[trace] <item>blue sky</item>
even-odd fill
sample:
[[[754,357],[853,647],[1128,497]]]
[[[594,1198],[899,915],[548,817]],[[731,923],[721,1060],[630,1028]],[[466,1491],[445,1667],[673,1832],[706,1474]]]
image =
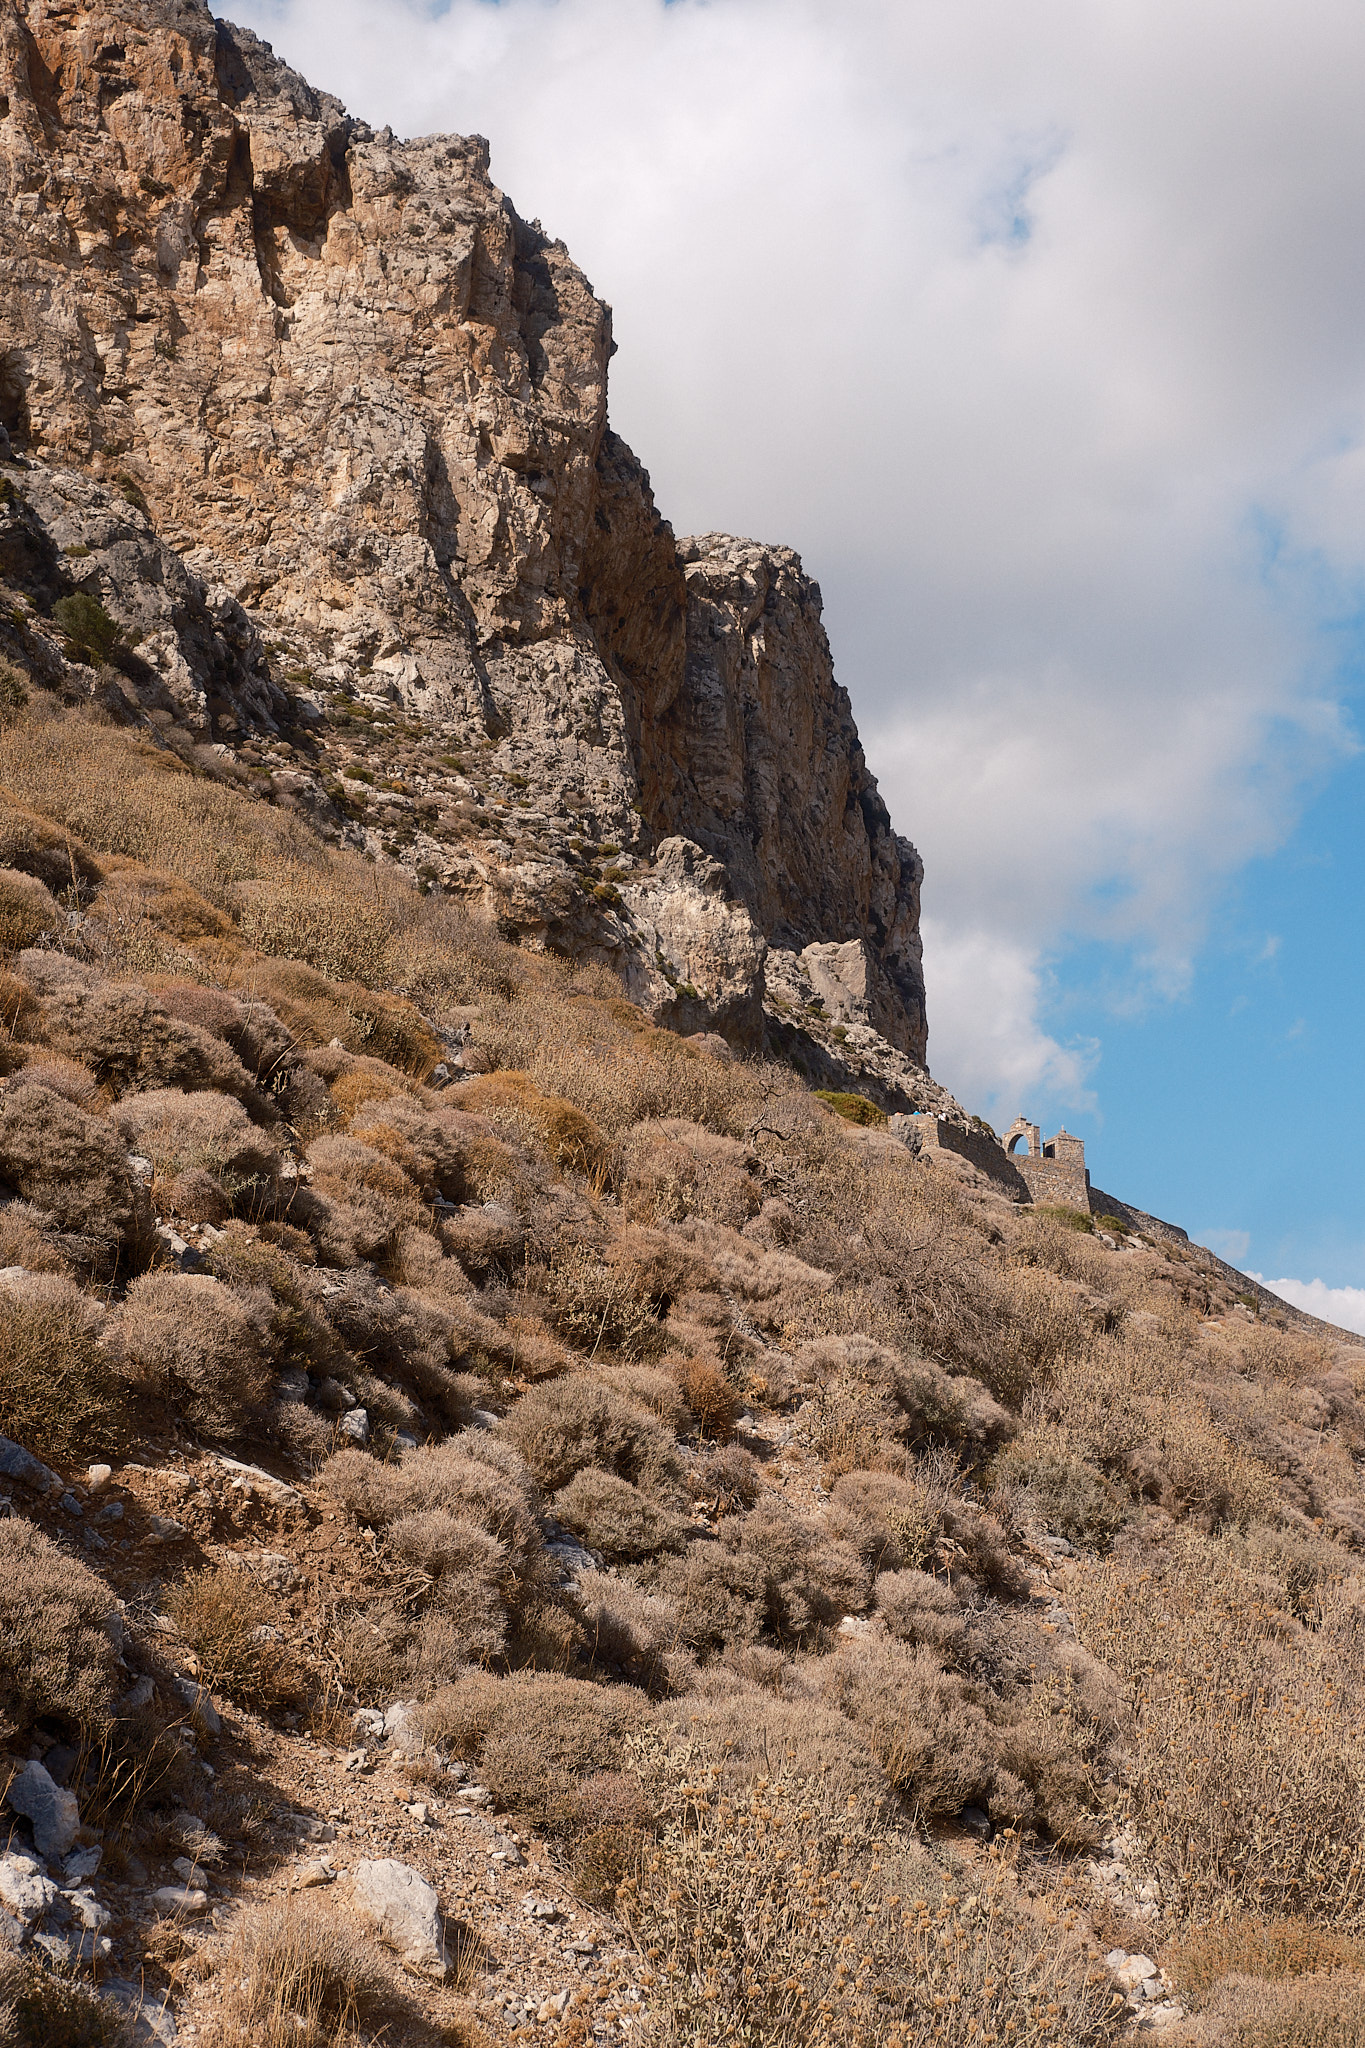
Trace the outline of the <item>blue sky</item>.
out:
[[[612,418],[646,463],[677,532],[723,529],[795,545],[822,586],[835,657],[896,822],[923,851],[932,1068],[974,1109],[1006,1123],[1020,1110],[1085,1134],[1097,1183],[1183,1224],[1267,1277],[1362,1291],[1330,1306],[1365,1323],[1365,1200],[1355,1168],[1364,770],[1356,736],[1365,563],[1365,129],[1359,114],[1365,19],[1357,0],[961,0],[392,0],[241,0],[231,11],[375,125],[487,134],[494,176],[524,213],[561,237],[615,311]]]

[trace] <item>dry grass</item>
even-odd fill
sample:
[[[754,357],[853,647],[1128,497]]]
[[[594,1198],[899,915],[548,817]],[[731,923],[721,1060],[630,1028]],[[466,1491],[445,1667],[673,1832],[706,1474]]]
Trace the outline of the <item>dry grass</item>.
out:
[[[622,1883],[617,1901],[639,1951],[667,2043],[784,2045],[796,2039],[835,2048],[875,2041],[911,2048],[953,2048],[979,2042],[1097,2044],[1112,2038],[1117,2022],[1106,1975],[1087,1968],[1083,1953],[1018,1901],[1004,1871],[994,1864],[968,1886],[947,1881],[913,1840],[891,1837],[852,1800],[844,1809],[824,1803],[819,1786],[785,1769],[731,1790],[718,1766],[684,1750],[656,1763],[659,1802],[672,1817],[637,1878]]]
[[[205,2037],[209,2048],[235,2048],[249,2040],[254,2048],[344,2048],[358,2040],[388,2039],[411,2015],[410,2007],[392,1971],[373,1942],[331,1910],[303,1901],[268,1906],[246,1915],[222,1974],[227,1993],[220,2013]]]
[[[1131,1691],[1135,1753],[1126,1796],[1170,1907],[1203,1921],[1233,1910],[1308,1917],[1352,1929],[1365,1907],[1365,1770],[1357,1590],[1352,1585],[1324,1592],[1311,1632],[1292,1620],[1283,1587],[1237,1560],[1226,1544],[1185,1531],[1159,1567],[1117,1561],[1091,1570],[1074,1587],[1073,1610],[1086,1643],[1109,1663]]]
[[[278,1632],[278,1612],[266,1592],[242,1569],[225,1565],[189,1574],[174,1591],[168,1603],[182,1635],[198,1657],[204,1683],[245,1705],[267,1709],[298,1700],[304,1680],[296,1659]]]

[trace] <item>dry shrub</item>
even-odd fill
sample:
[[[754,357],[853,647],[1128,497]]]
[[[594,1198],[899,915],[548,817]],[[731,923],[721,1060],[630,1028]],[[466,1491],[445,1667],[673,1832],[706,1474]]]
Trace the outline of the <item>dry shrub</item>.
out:
[[[26,1202],[15,1200],[0,1206],[0,1268],[21,1266],[31,1273],[70,1274],[74,1261],[63,1247],[63,1241],[49,1234],[50,1217]]]
[[[50,1964],[32,1950],[25,1956],[6,1950],[0,1953],[0,2039],[6,2048],[134,2048],[133,2023],[120,2005],[80,1978]]]
[[[311,1142],[306,1153],[314,1169],[311,1192],[295,1199],[290,1212],[313,1231],[325,1261],[344,1268],[368,1258],[383,1263],[396,1255],[404,1232],[424,1221],[418,1190],[399,1165],[349,1136],[323,1135]]]
[[[1219,2048],[1354,2048],[1365,2036],[1365,1978],[1353,1970],[1320,1972],[1274,1986],[1260,1980],[1236,1978],[1227,1982],[1216,2012]]]
[[[439,1633],[445,1655],[460,1663],[482,1662],[502,1654],[507,1638],[507,1612],[502,1598],[508,1560],[501,1544],[484,1529],[439,1509],[398,1517],[388,1532],[387,1546],[392,1554],[425,1575],[432,1583],[436,1611],[429,1633],[433,1643]]]
[[[27,1522],[13,1516],[0,1522],[0,1707],[11,1728],[26,1729],[34,1719],[47,1714],[89,1727],[108,1720],[119,1670],[114,1638],[117,1602],[109,1587],[96,1575]]]
[[[102,1114],[107,1106],[107,1098],[88,1069],[76,1060],[34,1048],[24,1062],[24,1080],[26,1084],[45,1088],[93,1115]]]
[[[590,1830],[596,1820],[590,1797],[593,1776],[620,1770],[629,1759],[629,1738],[649,1718],[638,1696],[579,1679],[521,1670],[503,1679],[476,1673],[435,1694],[422,1710],[422,1724],[428,1740],[475,1767],[500,1805],[519,1813],[550,1834],[571,1838]]]
[[[195,1170],[213,1177],[233,1197],[252,1184],[265,1193],[278,1177],[280,1162],[278,1151],[252,1123],[238,1100],[210,1089],[191,1094],[168,1088],[125,1097],[110,1117],[131,1151],[149,1158],[157,1175],[171,1179]]]
[[[728,1518],[721,1526],[720,1543],[732,1553],[760,1561],[766,1576],[765,1595],[768,1625],[780,1642],[805,1640],[819,1625],[835,1623],[846,1614],[861,1612],[868,1597],[870,1575],[854,1547],[797,1518],[786,1505],[770,1495],[745,1515]]]
[[[679,1545],[681,1525],[652,1498],[613,1473],[586,1466],[552,1498],[551,1507],[556,1517],[579,1538],[609,1559],[642,1558]]]
[[[585,1571],[578,1574],[573,1594],[585,1627],[589,1651],[599,1665],[615,1667],[624,1677],[653,1689],[663,1686],[666,1676],[666,1657],[678,1644],[678,1614],[673,1602],[606,1572]]]
[[[753,1156],[738,1139],[721,1136],[677,1118],[637,1125],[627,1132],[623,1146],[622,1206],[631,1221],[660,1225],[674,1224],[694,1215],[740,1229],[761,1207],[761,1189],[751,1170]]]
[[[359,1517],[382,1527],[402,1514],[442,1507],[521,1545],[523,1527],[534,1526],[535,1490],[521,1457],[513,1447],[485,1430],[471,1428],[444,1442],[406,1451],[399,1462],[382,1462],[367,1453],[347,1449],[335,1455],[320,1476],[320,1483]]]
[[[705,1460],[694,1464],[689,1477],[689,1484],[694,1497],[709,1504],[711,1511],[719,1517],[754,1505],[763,1491],[762,1469],[750,1452],[733,1445],[717,1447]]]
[[[271,1373],[262,1351],[262,1317],[258,1303],[246,1300],[210,1276],[148,1273],[131,1283],[123,1307],[111,1325],[111,1335],[131,1379],[144,1393],[182,1414],[193,1428],[209,1437],[231,1440],[248,1433],[259,1423],[259,1412],[271,1390]]]
[[[989,1370],[981,1374],[993,1391],[1011,1407],[1018,1408],[1031,1388],[1046,1381],[1061,1362],[1085,1353],[1093,1336],[1093,1326],[1080,1304],[1074,1284],[1057,1279],[1049,1270],[1025,1268],[1009,1270],[998,1279],[996,1307],[997,1330]],[[1073,1233],[1062,1232],[1068,1243],[1083,1243]]]
[[[367,1106],[363,1114],[353,1112],[352,1135],[380,1151],[391,1145],[401,1146],[406,1171],[415,1179],[425,1197],[439,1196],[454,1203],[463,1200],[467,1192],[465,1162],[468,1147],[484,1134],[483,1125],[453,1109],[430,1110],[402,1095],[393,1095],[381,1107]],[[333,1091],[342,1107],[339,1082]]]
[[[1003,1450],[992,1468],[998,1485],[1026,1489],[1032,1504],[1051,1528],[1078,1544],[1101,1547],[1111,1541],[1131,1513],[1127,1496],[1084,1458],[1069,1451],[1055,1431],[1035,1426]]]
[[[42,1029],[46,1045],[86,1066],[100,1084],[116,1093],[163,1088],[214,1089],[249,1099],[255,1095],[251,1078],[229,1046],[197,1025],[175,1019],[145,987],[101,981],[64,961],[60,963],[27,953],[20,958],[20,970],[45,991]]]
[[[41,1011],[37,997],[26,980],[0,967],[0,1022],[8,1041],[27,1039]]]
[[[677,1608],[679,1642],[702,1655],[713,1654],[733,1645],[757,1642],[769,1618],[769,1575],[763,1561],[753,1554],[735,1555],[710,1542],[692,1542],[680,1558],[667,1560],[655,1588]]]
[[[948,1495],[944,1487],[882,1472],[853,1471],[837,1479],[832,1491],[832,1506],[826,1520],[833,1533],[853,1543],[873,1573],[918,1567],[934,1557]]]
[[[874,1584],[874,1603],[890,1634],[900,1642],[926,1647],[946,1665],[961,1665],[967,1652],[968,1628],[958,1598],[950,1586],[922,1571],[907,1569],[881,1572]]]
[[[672,1370],[636,1364],[617,1366],[595,1367],[593,1376],[635,1404],[650,1411],[676,1436],[684,1434],[693,1419],[679,1383]]]
[[[155,933],[185,945],[205,938],[223,940],[232,936],[231,920],[178,877],[113,856],[105,861],[105,880],[91,906],[91,915],[105,926],[113,943],[126,953],[132,951],[137,941]]]
[[[1224,1920],[1186,1932],[1163,1949],[1163,1968],[1189,2004],[1203,2006],[1223,1978],[1236,1975],[1275,1981],[1336,1971],[1365,1972],[1365,1941],[1360,1936],[1318,1926],[1301,1916],[1273,1918],[1238,1910]]]
[[[263,1002],[247,991],[229,992],[195,982],[176,979],[157,979],[149,983],[168,1014],[201,1028],[224,1041],[235,1052],[259,1088],[280,1080],[294,1053],[293,1039],[277,1015]]]
[[[168,1604],[184,1639],[197,1654],[204,1683],[246,1706],[270,1708],[298,1700],[304,1678],[291,1651],[278,1635],[276,1610],[264,1590],[245,1570],[235,1566],[211,1567],[188,1575],[169,1597]]]
[[[443,1444],[407,1452],[399,1464],[382,1464],[364,1452],[344,1451],[332,1458],[319,1476],[319,1484],[358,1517],[384,1529],[405,1518],[444,1514],[491,1537],[500,1549],[499,1594],[515,1614],[542,1595],[544,1575],[544,1555],[533,1490],[510,1447],[487,1442],[483,1431],[469,1430]],[[506,1459],[506,1464],[489,1462],[489,1451]]]
[[[1094,1565],[1073,1579],[1069,1602],[1080,1636],[1129,1688],[1134,1718],[1128,1800],[1168,1909],[1207,1921],[1237,1909],[1351,1926],[1365,1904],[1365,1690],[1360,1665],[1361,1616],[1358,1587],[1329,1588],[1321,1596],[1317,1628],[1306,1632],[1290,1615],[1283,1591],[1264,1571],[1254,1572],[1223,1543],[1185,1529],[1176,1531],[1164,1556]]]
[[[564,985],[573,972],[546,958],[526,965],[537,981],[533,997],[497,1011],[485,1005],[479,1020],[479,1041],[499,1070],[523,1070],[539,1091],[566,1099],[588,1116],[609,1139],[617,1139],[646,1119],[679,1119],[737,1139],[759,1113],[779,1114],[788,1102],[799,1103],[805,1119],[815,1118],[804,1090],[788,1070],[739,1061],[727,1063],[707,1058],[670,1032],[641,1027],[638,1011],[623,1015],[619,998],[603,1001],[594,989],[580,993]]]
[[[942,1517],[953,1580],[966,1592],[985,1591],[1001,1599],[1020,1599],[1030,1590],[1027,1570],[1012,1553],[1007,1530],[998,1518],[957,1497],[945,1504]]]
[[[1006,2040],[1031,2048],[1063,2039],[1074,2048],[1095,2048],[1113,2035],[1112,2000],[1107,1974],[1088,1969],[1084,1950],[1019,1898],[996,1854],[967,1886],[950,1882],[913,1838],[886,1829],[877,1811],[854,1798],[842,1807],[801,1772],[781,1764],[742,1789],[727,1784],[723,1769],[683,1747],[654,1761],[655,1801],[671,1817],[657,1845],[646,1851],[638,1878],[621,1883],[616,1902],[638,1950],[653,1965],[646,1979],[665,2043],[713,2048],[741,2039],[762,2048],[783,2048],[796,2039],[836,2048],[893,2040],[908,2048],[965,2048],[968,2043]]]
[[[1191,1401],[1167,1404],[1158,1417],[1152,1443],[1134,1458],[1134,1472],[1143,1490],[1154,1492],[1168,1511],[1209,1532],[1228,1526],[1245,1529],[1249,1522],[1271,1511],[1276,1486],[1264,1464],[1233,1445],[1202,1408]]]
[[[0,863],[38,878],[53,892],[71,888],[74,875],[82,889],[99,881],[103,870],[80,841],[16,799],[10,790],[0,790]]]
[[[765,1632],[785,1645],[806,1641],[819,1629],[866,1605],[868,1572],[851,1546],[827,1539],[774,1501],[764,1501],[747,1515],[729,1517],[721,1524],[720,1541],[691,1542],[682,1557],[667,1561],[659,1576],[657,1589],[676,1604],[680,1642],[703,1655],[753,1643]]]
[[[820,1670],[823,1694],[859,1727],[887,1778],[925,1818],[957,1813],[964,1803],[977,1802],[1012,1822],[1032,1804],[1022,1785],[1002,1781],[996,1732],[976,1693],[958,1675],[945,1672],[933,1651],[871,1640],[829,1658]]]
[[[665,1342],[656,1304],[643,1292],[629,1262],[601,1259],[581,1245],[556,1249],[549,1266],[535,1277],[546,1302],[544,1317],[564,1340],[593,1358],[603,1354],[632,1362],[658,1356]]]
[[[570,1858],[570,1884],[578,1897],[598,1909],[611,1910],[621,1884],[639,1875],[650,1836],[650,1812],[637,1777],[623,1772],[597,1774],[582,1787],[583,1823]]]
[[[33,945],[43,932],[56,932],[64,927],[65,921],[59,906],[43,883],[32,876],[8,867],[0,867],[0,951],[12,953]]]
[[[332,1912],[309,1901],[291,1901],[262,1908],[245,1916],[223,1970],[225,2005],[206,2036],[208,2048],[236,2048],[248,2039],[255,2048],[338,2048],[353,2041],[357,2027],[384,2035],[410,2017],[406,1999],[373,1942]]]
[[[531,1135],[542,1143],[555,1163],[605,1185],[617,1168],[617,1153],[591,1118],[562,1097],[542,1092],[526,1072],[501,1071],[460,1084],[456,1092],[457,1107]]]
[[[130,1400],[127,1382],[118,1374],[111,1354],[100,1342],[103,1319],[98,1303],[63,1275],[31,1273],[0,1286],[0,1432],[18,1440],[43,1459],[61,1462],[120,1450],[127,1440]]]
[[[936,1443],[965,1444],[987,1448],[1010,1435],[1015,1425],[982,1383],[967,1376],[952,1376],[927,1359],[903,1356],[861,1335],[829,1336],[803,1345],[797,1355],[797,1369],[802,1379],[818,1387],[815,1443],[833,1472],[854,1470],[858,1464],[884,1460],[886,1446],[893,1440],[912,1450]]]
[[[514,1406],[502,1424],[502,1433],[521,1455],[537,1484],[548,1494],[556,1493],[585,1467],[595,1467],[666,1497],[676,1489],[681,1471],[672,1435],[649,1413],[609,1387],[579,1374],[531,1388]]]
[[[0,1096],[0,1175],[38,1208],[51,1212],[65,1229],[88,1236],[112,1254],[132,1222],[134,1198],[123,1149],[108,1123],[85,1112],[46,1088],[19,1081]]]
[[[740,1401],[732,1384],[720,1367],[706,1357],[693,1356],[672,1363],[670,1368],[702,1435],[721,1442],[729,1437],[740,1412]]]
[[[353,981],[335,981],[296,961],[265,958],[253,967],[253,984],[299,1045],[326,1045],[336,1037],[348,1051],[381,1058],[401,1073],[422,1080],[440,1060],[445,1049],[409,1002]]]

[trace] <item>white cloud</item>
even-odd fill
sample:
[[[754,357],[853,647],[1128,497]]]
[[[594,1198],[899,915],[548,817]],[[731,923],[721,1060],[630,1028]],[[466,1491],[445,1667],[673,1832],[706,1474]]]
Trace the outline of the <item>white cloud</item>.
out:
[[[358,111],[408,132],[474,128],[491,136],[494,173],[522,210],[562,237],[617,312],[612,414],[653,472],[661,505],[680,531],[717,526],[798,545],[823,586],[832,641],[895,817],[926,856],[932,1061],[977,1101],[1035,1086],[1076,1101],[1090,1065],[1043,1030],[1047,968],[1076,940],[1109,939],[1128,949],[1131,999],[1181,989],[1225,877],[1284,838],[1306,786],[1352,744],[1335,698],[1326,623],[1348,610],[1365,574],[1365,365],[1357,317],[1365,281],[1365,130],[1357,107],[1365,15],[1352,0],[1287,11],[1270,0],[954,0],[452,0],[438,12],[413,0],[248,0],[235,11]]]
[[[951,928],[932,917],[923,920],[926,977],[933,994],[933,1028],[943,1055],[934,1062],[940,1080],[1002,1130],[1043,1094],[1085,1108],[1094,1102],[1087,1083],[1099,1049],[1089,1040],[1067,1047],[1038,1027],[1041,970],[1027,948],[988,930]]]
[[[1291,1278],[1270,1279],[1253,1272],[1251,1276],[1293,1306],[1316,1317],[1358,1333],[1365,1334],[1365,1288],[1331,1286],[1319,1278],[1308,1281]]]

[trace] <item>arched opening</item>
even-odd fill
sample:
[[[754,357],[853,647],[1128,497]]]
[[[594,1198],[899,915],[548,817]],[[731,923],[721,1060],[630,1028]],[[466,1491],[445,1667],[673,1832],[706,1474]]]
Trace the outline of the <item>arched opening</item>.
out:
[[[1017,1154],[1024,1155],[1029,1154],[1029,1135],[1023,1131],[1015,1134],[1008,1140],[1006,1148],[1008,1155],[1013,1156]]]

